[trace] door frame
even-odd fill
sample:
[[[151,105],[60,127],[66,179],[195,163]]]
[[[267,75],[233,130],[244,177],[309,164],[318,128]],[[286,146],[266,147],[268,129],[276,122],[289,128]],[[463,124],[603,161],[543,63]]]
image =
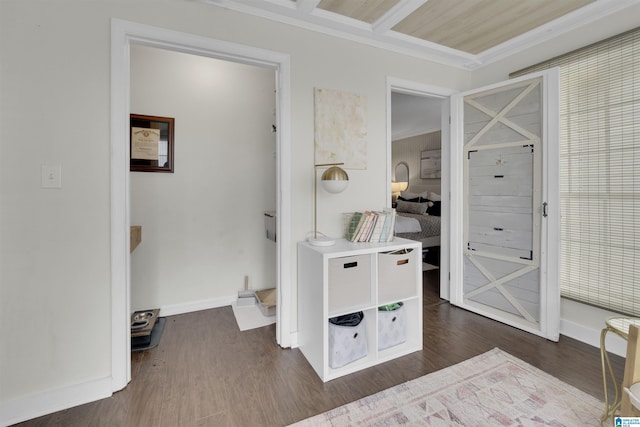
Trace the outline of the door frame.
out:
[[[451,172],[448,167],[449,163],[451,142],[450,134],[450,97],[458,91],[452,89],[391,77],[387,77],[386,81],[387,101],[387,172],[386,176],[387,188],[386,200],[389,208],[391,199],[391,183],[393,170],[392,159],[391,98],[393,92],[425,97],[438,98],[442,100],[441,123],[441,144],[442,162],[441,187],[442,191],[441,214],[440,250],[440,298],[450,300],[450,284],[449,275],[450,261],[449,257],[450,247],[450,193],[451,189],[450,182]]]
[[[541,299],[540,330],[529,328],[520,328],[531,333],[557,341],[559,336],[560,312],[559,258],[560,254],[560,202],[559,179],[559,74],[556,68],[530,74],[457,94],[451,98],[451,115],[452,119],[451,132],[451,188],[451,253],[450,257],[451,291],[451,303],[458,305],[463,301],[462,289],[464,281],[464,182],[463,147],[464,137],[463,124],[464,96],[477,91],[485,91],[531,79],[541,77],[543,82],[543,99],[547,100],[543,116],[543,134],[545,142],[542,147],[543,165],[542,169],[541,200],[547,203],[547,220],[541,221],[541,238],[540,271],[541,282],[551,283],[550,289],[546,286],[541,287]]]
[[[131,378],[130,335],[130,232],[129,131],[130,97],[130,45],[134,43],[152,47],[274,69],[276,76],[276,125],[278,130],[276,138],[276,201],[277,211],[276,226],[278,231],[276,279],[277,287],[277,299],[276,340],[281,347],[291,347],[291,256],[291,157],[290,56],[285,54],[117,19],[112,19],[111,24],[111,252],[111,319],[112,323],[111,344],[112,392],[125,388]]]

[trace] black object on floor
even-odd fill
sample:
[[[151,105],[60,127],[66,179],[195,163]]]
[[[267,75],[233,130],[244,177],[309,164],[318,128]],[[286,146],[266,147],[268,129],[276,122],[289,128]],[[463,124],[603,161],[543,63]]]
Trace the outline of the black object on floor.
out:
[[[157,346],[158,344],[164,328],[166,320],[167,319],[163,317],[159,317],[156,322],[150,334],[145,336],[133,337],[131,339],[131,352],[151,349]]]
[[[423,262],[430,264],[434,266],[440,266],[440,246],[433,247],[423,248]]]

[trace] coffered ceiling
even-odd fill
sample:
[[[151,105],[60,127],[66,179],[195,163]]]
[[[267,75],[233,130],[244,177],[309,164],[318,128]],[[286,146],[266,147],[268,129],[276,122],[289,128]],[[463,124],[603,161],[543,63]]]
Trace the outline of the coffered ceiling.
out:
[[[639,0],[200,0],[206,3],[252,14],[278,21],[466,69],[474,69],[498,60],[587,23],[637,3]]]

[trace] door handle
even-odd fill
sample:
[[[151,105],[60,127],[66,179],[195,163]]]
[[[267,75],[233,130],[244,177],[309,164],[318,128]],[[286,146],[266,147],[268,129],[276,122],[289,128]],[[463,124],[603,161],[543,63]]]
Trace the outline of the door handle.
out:
[[[542,207],[542,216],[546,218],[548,215],[548,211],[547,213],[548,208],[548,204],[547,202],[543,202]]]

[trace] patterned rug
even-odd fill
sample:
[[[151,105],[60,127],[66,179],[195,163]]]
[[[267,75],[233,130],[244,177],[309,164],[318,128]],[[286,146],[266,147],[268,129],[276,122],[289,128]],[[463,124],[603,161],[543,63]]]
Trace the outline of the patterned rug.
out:
[[[399,385],[294,424],[296,426],[394,426],[398,425],[417,426],[550,426],[556,427],[600,426],[600,417],[604,409],[604,403],[568,384],[496,348],[488,352],[447,368]]]

